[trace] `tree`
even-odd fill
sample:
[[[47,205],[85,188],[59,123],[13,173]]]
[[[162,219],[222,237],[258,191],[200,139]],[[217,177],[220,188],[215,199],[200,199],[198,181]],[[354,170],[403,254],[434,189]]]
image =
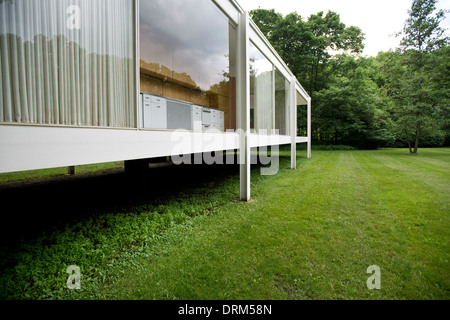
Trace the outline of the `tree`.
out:
[[[371,76],[375,69],[374,64],[374,59],[368,58],[357,58],[346,55],[338,55],[330,62],[331,76],[326,87],[316,93],[316,100],[315,111],[318,115],[319,122],[315,123],[317,138],[321,143],[344,144],[362,148],[371,149],[387,145],[394,137],[388,132],[387,120],[388,116],[381,108],[383,101],[379,88]]]
[[[370,148],[380,146],[398,146],[408,144],[411,153],[417,152],[419,145],[442,145],[445,137],[450,144],[450,110],[449,106],[450,92],[450,68],[448,39],[439,25],[445,14],[441,11],[436,12],[436,0],[414,0],[403,30],[402,47],[393,52],[382,52],[375,58],[357,57],[363,48],[364,35],[359,27],[345,26],[337,13],[330,11],[325,14],[321,11],[306,18],[295,12],[284,16],[272,10],[259,9],[251,12],[252,17],[277,51],[311,96],[314,104],[314,111],[312,115],[312,132],[314,143],[331,144],[347,144],[363,148]],[[306,131],[304,108],[297,113],[300,132]]]
[[[448,37],[444,37],[444,30],[439,26],[444,16],[444,11],[440,10],[436,13],[436,4],[437,0],[413,0],[411,10],[408,11],[409,17],[406,22],[403,31],[403,38],[401,42],[401,63],[405,66],[403,74],[398,83],[402,86],[400,91],[399,89],[397,98],[398,101],[397,114],[398,121],[402,126],[411,153],[417,153],[419,145],[420,137],[423,127],[433,123],[433,116],[439,107],[436,103],[436,96],[430,71],[433,69],[433,62],[430,56],[432,52],[448,45]],[[414,149],[412,149],[410,139],[410,131],[414,131]]]
[[[250,12],[252,18],[308,92],[314,101],[313,126],[313,135],[322,140],[332,142],[346,140],[348,123],[352,117],[344,109],[339,121],[328,116],[335,113],[337,109],[333,109],[338,102],[331,96],[341,89],[337,86],[329,87],[334,80],[330,65],[337,53],[357,54],[362,52],[364,36],[361,29],[352,26],[348,27],[340,20],[340,16],[333,11],[317,13],[305,18],[294,12],[284,16],[272,10],[258,9]],[[299,129],[303,132],[303,121],[299,119]],[[329,128],[336,128],[336,134],[330,132]],[[315,95],[324,89],[329,89],[318,96]],[[342,103],[339,108],[345,108],[348,104]],[[351,85],[342,89],[351,90]],[[327,99],[334,104],[324,103]],[[299,117],[306,117],[299,111]],[[332,126],[325,125],[329,120]],[[334,135],[332,140],[329,135]]]
[[[257,9],[250,12],[252,19],[258,26],[267,39],[270,41],[271,35],[276,26],[283,18],[282,14],[275,12],[274,8],[270,10],[261,9]]]
[[[332,56],[332,51],[342,51],[350,54],[362,52],[364,35],[360,29],[354,26],[348,27],[340,20],[339,14],[329,10],[325,15],[322,11],[305,19],[295,12],[289,14],[284,17],[273,10],[258,9],[250,12],[252,18],[299,80],[303,83],[311,96],[326,85],[325,70]]]
[[[415,50],[421,53],[430,52],[448,45],[448,37],[444,36],[445,30],[439,26],[445,15],[444,10],[440,10],[435,14],[437,0],[413,0],[411,9],[408,11],[409,17],[405,23],[403,31],[404,36],[401,42],[401,46],[404,51],[411,49]]]
[[[442,134],[444,138],[444,142],[446,145],[450,145],[450,58],[450,46],[446,46],[431,53],[430,58],[433,68],[430,72],[431,77],[430,81],[436,103],[439,107],[435,115],[436,123],[439,124],[439,129],[442,130]]]

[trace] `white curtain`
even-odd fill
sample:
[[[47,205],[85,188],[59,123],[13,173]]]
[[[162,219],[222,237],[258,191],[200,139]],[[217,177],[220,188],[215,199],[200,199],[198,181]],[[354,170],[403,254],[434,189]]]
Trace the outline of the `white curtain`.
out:
[[[274,68],[272,64],[259,50],[256,46],[251,43],[249,45],[251,84],[251,109],[253,109],[254,115],[254,129],[258,132],[261,130],[267,130],[269,133],[274,127],[274,114],[275,108],[274,101],[275,97],[274,74]]]
[[[273,81],[273,71],[266,71],[256,76],[255,81],[256,86],[255,95],[255,128],[257,131],[262,130],[269,130],[273,129],[273,122],[274,100],[273,96],[274,92]]]
[[[136,127],[135,88],[135,59],[134,2],[129,0],[0,0],[0,122],[80,126],[125,127]]]
[[[283,74],[276,68],[275,75],[275,129],[279,129],[279,134],[284,135],[289,135],[289,123],[290,101],[290,82],[284,78]]]

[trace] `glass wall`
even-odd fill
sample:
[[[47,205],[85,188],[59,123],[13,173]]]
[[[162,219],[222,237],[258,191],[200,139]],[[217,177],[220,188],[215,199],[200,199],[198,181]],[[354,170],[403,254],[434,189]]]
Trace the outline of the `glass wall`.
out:
[[[199,105],[220,109],[225,112],[225,129],[236,129],[236,123],[236,79],[236,28],[230,24],[229,19],[215,6],[211,0],[140,0],[140,70],[141,74],[140,89],[144,92],[189,102]]]
[[[251,42],[249,45],[250,69],[250,124],[251,128],[258,133],[260,129],[270,130],[274,129],[274,94],[273,71],[273,65]]]
[[[134,7],[133,2],[128,0],[9,0],[0,2],[0,122],[85,126],[136,127],[135,80],[135,52]]]
[[[290,83],[277,68],[275,71],[275,127],[279,132],[280,135],[290,135],[289,129],[290,95]]]
[[[299,91],[296,91],[297,99],[297,128],[298,126],[297,135],[300,136],[304,136],[304,137],[308,136],[308,113],[307,102],[301,95]]]

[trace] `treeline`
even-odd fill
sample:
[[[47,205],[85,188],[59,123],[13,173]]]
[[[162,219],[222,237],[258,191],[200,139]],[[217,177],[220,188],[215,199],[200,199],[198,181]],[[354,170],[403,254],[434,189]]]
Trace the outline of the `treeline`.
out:
[[[396,51],[381,52],[375,57],[362,57],[365,36],[360,28],[352,26],[348,27],[341,21],[337,13],[330,11],[326,14],[320,12],[304,19],[296,12],[284,16],[274,10],[257,9],[251,12],[252,18],[305,88],[313,99],[312,129],[313,143],[327,145],[347,145],[363,149],[371,149],[381,147],[410,147],[410,152],[417,152],[418,147],[450,145],[449,99],[450,95],[450,52],[448,39],[439,25],[444,16],[444,11],[436,11],[436,0],[414,0],[403,31],[401,45]],[[298,117],[298,129],[300,135],[306,135],[306,108],[299,108]]]

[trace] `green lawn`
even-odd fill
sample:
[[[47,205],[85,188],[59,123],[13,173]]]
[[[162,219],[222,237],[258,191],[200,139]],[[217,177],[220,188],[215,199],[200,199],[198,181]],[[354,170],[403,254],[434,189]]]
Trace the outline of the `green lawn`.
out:
[[[253,192],[255,202],[249,204],[237,203],[225,204],[220,213],[197,222],[190,228],[180,228],[166,234],[167,240],[152,255],[142,260],[140,269],[125,274],[118,280],[100,289],[106,298],[133,299],[441,299],[450,299],[450,270],[448,266],[450,227],[449,195],[450,191],[450,149],[445,149],[422,150],[418,156],[405,155],[406,150],[315,152],[313,160],[299,159],[297,171],[285,171],[276,176],[266,177],[255,186]],[[371,291],[367,289],[367,267],[377,264],[381,269],[381,290]]]
[[[104,244],[108,244],[109,235],[123,235],[119,229],[129,226],[129,235],[139,234],[125,248],[105,253],[102,261],[113,259],[114,263],[97,262],[101,267],[92,268],[93,261],[88,254],[80,265],[82,276],[82,290],[76,292],[64,289],[65,270],[59,270],[58,294],[43,297],[70,299],[359,299],[450,299],[449,242],[450,237],[450,149],[421,149],[418,155],[408,155],[406,149],[391,149],[372,151],[315,151],[311,160],[306,161],[304,151],[299,152],[297,171],[289,170],[289,152],[284,152],[280,162],[281,170],[276,176],[258,176],[258,167],[254,170],[252,180],[252,203],[230,202],[239,189],[236,172],[201,180],[198,188],[176,196],[167,205],[171,213],[170,224],[161,217],[165,214],[146,216],[148,207],[137,215],[115,220],[115,224],[107,229],[97,228],[93,237],[105,236]],[[381,267],[381,290],[368,290],[366,283],[369,276],[366,271],[371,264]],[[155,219],[164,222],[165,227],[160,229],[147,226]],[[67,235],[64,250],[72,250]],[[187,218],[180,214],[187,210],[191,211]],[[75,255],[62,266],[76,259]]]
[[[44,181],[58,177],[62,177],[67,176],[68,171],[67,167],[58,167],[49,169],[37,170],[18,172],[8,173],[4,173],[0,174],[0,183],[24,182],[25,181],[40,182]],[[97,164],[78,166],[76,166],[76,174],[84,174],[97,173],[100,171],[105,171],[118,169],[123,167],[123,162],[110,162],[112,163]]]

